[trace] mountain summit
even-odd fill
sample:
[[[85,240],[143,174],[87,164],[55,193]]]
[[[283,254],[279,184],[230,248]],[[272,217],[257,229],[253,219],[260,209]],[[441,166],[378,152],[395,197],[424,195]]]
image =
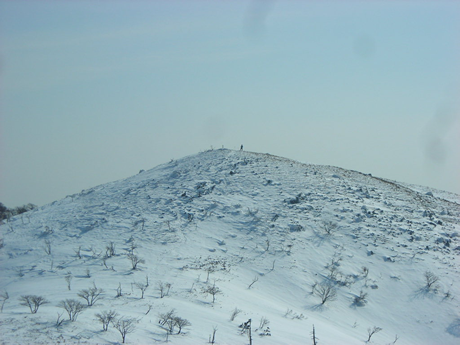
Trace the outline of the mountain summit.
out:
[[[2,224],[0,297],[3,301],[0,328],[3,344],[30,343],[65,343],[112,344],[118,342],[141,344],[167,341],[173,344],[313,344],[316,336],[321,344],[458,344],[460,340],[460,274],[459,270],[460,240],[460,195],[423,187],[404,184],[341,168],[301,163],[267,154],[219,149],[204,152],[167,163],[129,178],[98,186],[12,218]],[[80,307],[74,310],[70,303]]]

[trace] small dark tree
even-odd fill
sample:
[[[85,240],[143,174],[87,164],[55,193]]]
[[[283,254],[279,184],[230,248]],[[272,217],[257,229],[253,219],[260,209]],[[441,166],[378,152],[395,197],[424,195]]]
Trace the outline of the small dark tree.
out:
[[[249,290],[252,286],[252,285],[256,283],[259,279],[257,276],[255,276],[250,284],[249,284],[248,288]]]
[[[104,311],[101,313],[96,314],[96,316],[99,322],[102,323],[103,327],[103,331],[107,331],[110,323],[115,320],[118,315],[114,310],[110,310],[108,311]]]
[[[38,313],[37,312],[40,306],[44,304],[49,303],[44,297],[35,295],[23,295],[18,299],[22,302],[20,304],[24,306],[28,306],[32,314]]]
[[[106,256],[109,258],[113,256],[115,256],[115,246],[114,242],[110,242],[106,247]]]
[[[145,262],[145,260],[140,258],[136,255],[132,254],[128,254],[128,257],[130,261],[132,266],[132,270],[136,270],[139,263],[140,264],[144,264]]]
[[[367,303],[367,299],[366,299],[368,294],[361,291],[359,296],[355,296],[353,303],[354,305],[359,306],[363,306]]]
[[[74,320],[75,322],[78,316],[84,309],[84,305],[78,301],[74,299],[68,299],[61,301],[58,305],[58,307],[65,309],[69,316],[69,320],[73,322]]]
[[[207,341],[211,344],[215,344],[215,337],[217,330],[217,326],[213,326],[213,331],[212,335],[209,335],[209,341]]]
[[[166,313],[162,314],[159,315],[159,323],[162,327],[163,328],[167,330],[168,334],[172,334],[177,326],[178,330],[176,334],[180,334],[181,333],[183,328],[187,326],[190,326],[192,324],[186,319],[184,319],[176,315],[174,309],[172,309]]]
[[[3,309],[6,302],[9,298],[9,295],[7,291],[4,291],[4,292],[0,294],[1,301],[0,312],[3,312]]]
[[[321,305],[325,304],[328,300],[332,300],[336,298],[337,293],[336,290],[331,284],[327,283],[322,283],[317,285],[316,285],[314,289],[314,294],[316,294],[321,300]]]
[[[180,317],[176,316],[174,319],[175,324],[178,328],[178,330],[177,334],[180,334],[183,328],[187,326],[191,326],[191,323],[186,319],[184,319]]]
[[[234,320],[239,313],[241,313],[242,310],[241,310],[237,308],[235,308],[232,312],[230,319],[230,321],[234,321]]]
[[[136,319],[132,318],[121,318],[117,320],[113,322],[112,322],[114,327],[118,330],[122,338],[122,343],[125,343],[126,338],[126,334],[133,333],[135,329],[135,325],[138,321]]]
[[[241,328],[241,334],[247,333],[249,341],[249,345],[252,345],[252,324],[251,326],[252,320],[250,319],[246,322],[243,323],[238,327]]]
[[[122,290],[121,283],[119,283],[119,285],[117,289],[117,295],[114,297],[118,297],[117,298],[122,296]]]
[[[157,285],[157,289],[159,290],[160,294],[160,298],[162,298],[168,295],[171,287],[172,287],[172,284],[168,283],[164,283],[161,281],[159,281]]]
[[[335,231],[337,228],[337,223],[333,221],[329,220],[324,220],[322,223],[321,227],[324,232],[326,236],[331,236]]]
[[[81,253],[81,246],[82,248],[81,244],[77,249],[74,249],[74,251],[76,255],[77,258],[80,259],[82,258]]]
[[[56,322],[55,324],[58,329],[63,323],[64,321],[65,320],[61,318],[63,313],[59,314],[60,313],[57,313],[58,317],[57,316]]]
[[[67,281],[67,285],[69,292],[71,289],[71,282],[73,278],[72,274],[70,273],[72,272],[68,272],[66,276],[65,277],[66,283]]]
[[[204,289],[203,288],[203,293],[212,295],[213,298],[212,302],[214,305],[216,297],[217,294],[221,294],[223,292],[214,284],[211,286],[209,286]]]
[[[80,291],[77,295],[82,298],[86,300],[88,306],[93,306],[101,297],[100,295],[104,292],[103,289],[101,289],[97,288],[95,284],[94,284],[92,288],[80,290]]]
[[[47,255],[51,255],[52,251],[51,246],[51,241],[47,239],[44,242],[44,246],[43,248],[45,252]]]
[[[161,326],[165,326],[168,320],[173,319],[175,316],[175,309],[171,309],[171,310],[163,314],[160,314],[159,317],[159,323]]]
[[[137,282],[135,282],[134,284],[140,291],[141,289],[141,299],[145,298],[144,297],[145,290],[149,287],[148,276],[145,283]]]
[[[368,328],[368,338],[366,342],[369,342],[373,334],[374,335],[376,333],[380,332],[382,329],[382,328],[374,326],[373,328]]]
[[[424,275],[426,283],[426,288],[427,290],[431,290],[434,284],[436,284],[439,280],[439,278],[433,273],[429,271],[426,271]]]
[[[313,328],[312,335],[313,345],[317,345],[317,340],[319,339],[316,337],[315,328],[313,324]]]

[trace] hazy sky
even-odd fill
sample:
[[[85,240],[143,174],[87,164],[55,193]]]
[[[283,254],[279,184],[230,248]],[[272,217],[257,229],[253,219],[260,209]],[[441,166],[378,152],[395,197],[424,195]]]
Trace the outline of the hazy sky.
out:
[[[305,162],[338,166],[404,182],[424,185],[460,193],[460,1],[454,1],[241,1],[171,1],[10,1],[0,0],[1,115],[0,120],[0,202],[11,207],[30,202],[42,205],[97,185],[133,175],[144,169],[214,147],[238,148],[243,143],[246,150],[274,154]]]

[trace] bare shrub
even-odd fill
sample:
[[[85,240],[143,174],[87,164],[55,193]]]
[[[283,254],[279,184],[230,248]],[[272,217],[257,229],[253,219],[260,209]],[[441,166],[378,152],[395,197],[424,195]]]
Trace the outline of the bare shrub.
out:
[[[256,283],[259,279],[257,276],[255,276],[250,284],[249,284],[248,288],[249,290],[252,286],[252,285]]]
[[[116,255],[115,245],[114,242],[110,242],[106,247],[106,256],[109,258]]]
[[[69,316],[69,320],[73,322],[74,320],[75,322],[78,316],[84,309],[84,305],[78,301],[74,299],[67,299],[60,302],[59,301],[58,307],[65,309]]]
[[[331,236],[336,230],[338,226],[336,222],[329,220],[323,220],[322,224],[320,226],[326,236]]]
[[[0,294],[1,301],[0,312],[3,312],[3,309],[6,302],[9,298],[9,295],[7,291],[4,291],[4,292]]]
[[[141,289],[141,299],[145,298],[144,297],[144,294],[146,290],[149,286],[148,277],[146,277],[146,281],[145,283],[139,282],[135,282],[134,284],[140,291]]]
[[[190,326],[191,324],[188,320],[177,316],[174,309],[172,309],[166,313],[162,314],[159,315],[159,323],[162,327],[166,329],[169,334],[173,333],[177,326],[178,330],[176,334],[180,334],[183,328],[187,326]]]
[[[66,283],[67,281],[67,285],[69,292],[71,289],[71,282],[73,278],[72,274],[70,273],[72,272],[67,272],[67,275],[65,277]]]
[[[63,323],[64,321],[65,320],[61,318],[63,313],[57,313],[58,316],[55,323],[55,325],[58,329]]]
[[[122,296],[122,290],[121,283],[119,283],[119,285],[117,289],[117,295],[115,297],[117,298]]]
[[[44,242],[44,246],[43,248],[45,252],[47,255],[51,255],[52,251],[51,246],[51,241],[47,239]]]
[[[305,318],[306,317],[302,314],[298,314],[293,311],[293,310],[288,308],[285,314],[284,315],[285,318],[296,319],[301,320]]]
[[[110,310],[108,311],[104,311],[101,313],[96,314],[96,316],[99,322],[102,323],[103,327],[103,331],[107,331],[110,323],[115,320],[118,315],[114,310]]]
[[[128,258],[130,261],[132,266],[132,270],[136,270],[139,264],[144,264],[145,262],[145,260],[141,258],[136,255],[132,254],[128,254]]]
[[[157,290],[159,290],[160,294],[160,298],[162,298],[168,295],[170,290],[172,286],[172,284],[168,283],[164,283],[161,281],[159,281],[157,285]]]
[[[105,291],[102,289],[97,288],[95,284],[94,284],[92,288],[80,290],[80,291],[77,295],[85,300],[86,300],[88,306],[92,306],[101,298],[101,294]]]
[[[209,286],[203,289],[203,293],[212,295],[213,299],[212,302],[214,305],[216,297],[217,294],[221,294],[223,292],[214,284],[211,286]]]
[[[325,304],[328,301],[333,300],[336,298],[337,294],[336,289],[329,283],[323,283],[316,285],[314,289],[314,294],[321,298],[321,305]]]
[[[209,335],[209,339],[208,343],[213,344],[215,344],[215,338],[217,330],[217,326],[213,326],[213,331],[212,335]]]
[[[49,303],[49,301],[44,298],[45,297],[34,295],[23,295],[18,299],[22,302],[20,304],[24,306],[28,306],[32,314],[36,314],[38,310],[41,305]]]
[[[432,288],[436,288],[435,284],[439,281],[439,278],[433,273],[429,271],[426,271],[424,275],[426,283],[425,287],[426,287],[427,290],[431,290]]]
[[[82,246],[80,246],[76,249],[74,249],[75,254],[78,259],[81,259],[82,258],[81,254],[81,250]]]
[[[230,319],[230,321],[234,321],[234,320],[238,314],[239,314],[243,311],[237,308],[235,308],[232,312]]]
[[[366,342],[369,342],[372,336],[376,333],[380,332],[382,329],[382,328],[375,326],[373,328],[369,328],[367,329],[368,333],[368,338]]]
[[[112,322],[113,326],[118,330],[122,338],[122,343],[125,343],[126,337],[127,334],[132,333],[135,331],[135,326],[138,321],[137,319],[131,318],[121,318],[117,320]]]
[[[360,291],[360,295],[354,297],[353,304],[357,306],[363,306],[367,303],[367,299],[366,299],[368,294],[363,292],[364,291]]]

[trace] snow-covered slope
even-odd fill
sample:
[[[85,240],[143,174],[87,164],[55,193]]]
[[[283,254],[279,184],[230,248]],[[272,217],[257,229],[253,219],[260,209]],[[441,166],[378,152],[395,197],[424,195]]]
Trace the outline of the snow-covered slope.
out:
[[[111,324],[105,333],[95,314],[114,309],[122,318],[136,319],[135,329],[126,335],[126,344],[148,344],[168,341],[173,344],[206,344],[216,326],[216,344],[249,344],[249,336],[237,326],[252,319],[252,344],[312,344],[313,325],[320,344],[361,344],[369,338],[369,329],[382,328],[371,336],[370,344],[460,344],[459,196],[418,186],[411,186],[335,167],[304,164],[271,155],[221,149],[205,152],[165,164],[126,179],[98,186],[13,218],[1,226],[2,237],[0,293],[9,296],[0,315],[1,343],[92,343],[109,344],[123,341],[121,335]],[[94,305],[85,307],[74,322],[69,321],[65,310],[57,305],[66,298],[88,303],[77,294],[95,286],[104,291]],[[167,335],[166,326],[159,324],[159,315],[175,308],[175,315],[190,322],[179,334]],[[49,300],[34,314],[18,299],[25,295],[39,295]],[[337,295],[321,304],[320,289],[329,286]],[[431,272],[440,279],[427,288],[425,273]],[[203,292],[213,286],[221,290],[214,298]],[[160,298],[160,281],[166,289],[167,295]],[[115,246],[114,256],[106,249],[111,243]],[[59,327],[56,322],[60,313],[65,320]],[[140,286],[144,285],[149,282],[142,299]],[[131,257],[140,261],[134,270]],[[269,320],[270,336],[266,324],[260,327],[264,320]],[[239,311],[231,322],[236,307]],[[116,297],[120,287],[122,296]]]

